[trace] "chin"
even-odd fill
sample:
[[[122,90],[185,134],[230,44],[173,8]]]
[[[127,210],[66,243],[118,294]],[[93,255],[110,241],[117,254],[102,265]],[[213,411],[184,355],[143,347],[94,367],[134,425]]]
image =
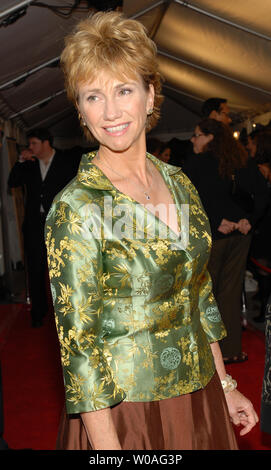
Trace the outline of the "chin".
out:
[[[137,143],[135,141],[131,141],[127,139],[126,140],[115,142],[111,140],[109,141],[111,142],[101,142],[100,146],[101,145],[106,147],[113,152],[119,152],[121,153],[126,151],[132,148],[132,147],[136,147]]]
[[[116,153],[122,153],[129,149],[130,145],[121,144],[123,145],[117,144],[107,143],[102,143],[101,141],[100,145],[107,148],[110,151]]]

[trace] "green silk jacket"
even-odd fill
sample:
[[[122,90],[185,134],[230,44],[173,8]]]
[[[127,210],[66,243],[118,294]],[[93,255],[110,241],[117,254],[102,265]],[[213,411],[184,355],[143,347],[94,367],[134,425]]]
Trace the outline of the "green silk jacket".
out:
[[[60,344],[68,413],[80,413],[109,407],[124,400],[129,402],[161,400],[195,391],[206,386],[215,372],[215,368],[210,343],[222,339],[226,334],[212,291],[210,276],[206,268],[211,245],[210,226],[197,192],[192,184],[179,168],[164,163],[147,153],[160,172],[171,193],[177,212],[179,226],[181,231],[179,236],[145,207],[119,191],[92,161],[95,152],[83,155],[77,176],[57,195],[49,212],[46,224],[46,240],[52,297],[54,304],[57,330]]]

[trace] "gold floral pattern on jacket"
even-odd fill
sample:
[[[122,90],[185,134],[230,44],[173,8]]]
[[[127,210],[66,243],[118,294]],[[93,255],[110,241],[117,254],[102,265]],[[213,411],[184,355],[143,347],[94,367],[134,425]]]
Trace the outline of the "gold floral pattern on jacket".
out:
[[[172,195],[181,229],[181,238],[143,206],[117,190],[98,167],[92,163],[95,152],[83,155],[77,177],[57,195],[49,212],[46,225],[46,241],[50,280],[65,383],[67,413],[77,413],[101,409],[125,401],[131,402],[160,400],[192,392],[206,386],[214,374],[215,369],[210,343],[222,339],[226,334],[212,291],[211,279],[206,267],[211,246],[210,226],[197,192],[189,180],[179,168],[163,163],[151,155],[147,155],[159,170]],[[115,229],[117,223],[120,230],[123,216],[121,208],[126,208],[126,227],[122,238]],[[182,223],[181,211],[184,204],[189,208],[189,225]]]

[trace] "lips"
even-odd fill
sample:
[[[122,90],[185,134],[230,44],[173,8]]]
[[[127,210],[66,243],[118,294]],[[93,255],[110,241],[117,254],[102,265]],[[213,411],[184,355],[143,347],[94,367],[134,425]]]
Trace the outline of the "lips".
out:
[[[105,127],[104,126],[105,131],[109,133],[110,134],[120,134],[122,133],[128,128],[129,124],[130,123],[126,123],[115,126]]]

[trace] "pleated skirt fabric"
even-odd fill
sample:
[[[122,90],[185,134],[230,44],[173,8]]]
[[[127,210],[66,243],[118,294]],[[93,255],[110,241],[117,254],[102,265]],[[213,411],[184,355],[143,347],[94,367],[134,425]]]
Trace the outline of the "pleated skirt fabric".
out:
[[[123,402],[111,408],[112,416],[119,438],[122,450],[238,450],[235,434],[230,419],[224,395],[217,372],[204,389],[174,398],[151,402]],[[87,437],[83,423],[79,415],[74,416],[68,415],[63,410],[57,441],[56,450],[88,450],[92,449]]]

